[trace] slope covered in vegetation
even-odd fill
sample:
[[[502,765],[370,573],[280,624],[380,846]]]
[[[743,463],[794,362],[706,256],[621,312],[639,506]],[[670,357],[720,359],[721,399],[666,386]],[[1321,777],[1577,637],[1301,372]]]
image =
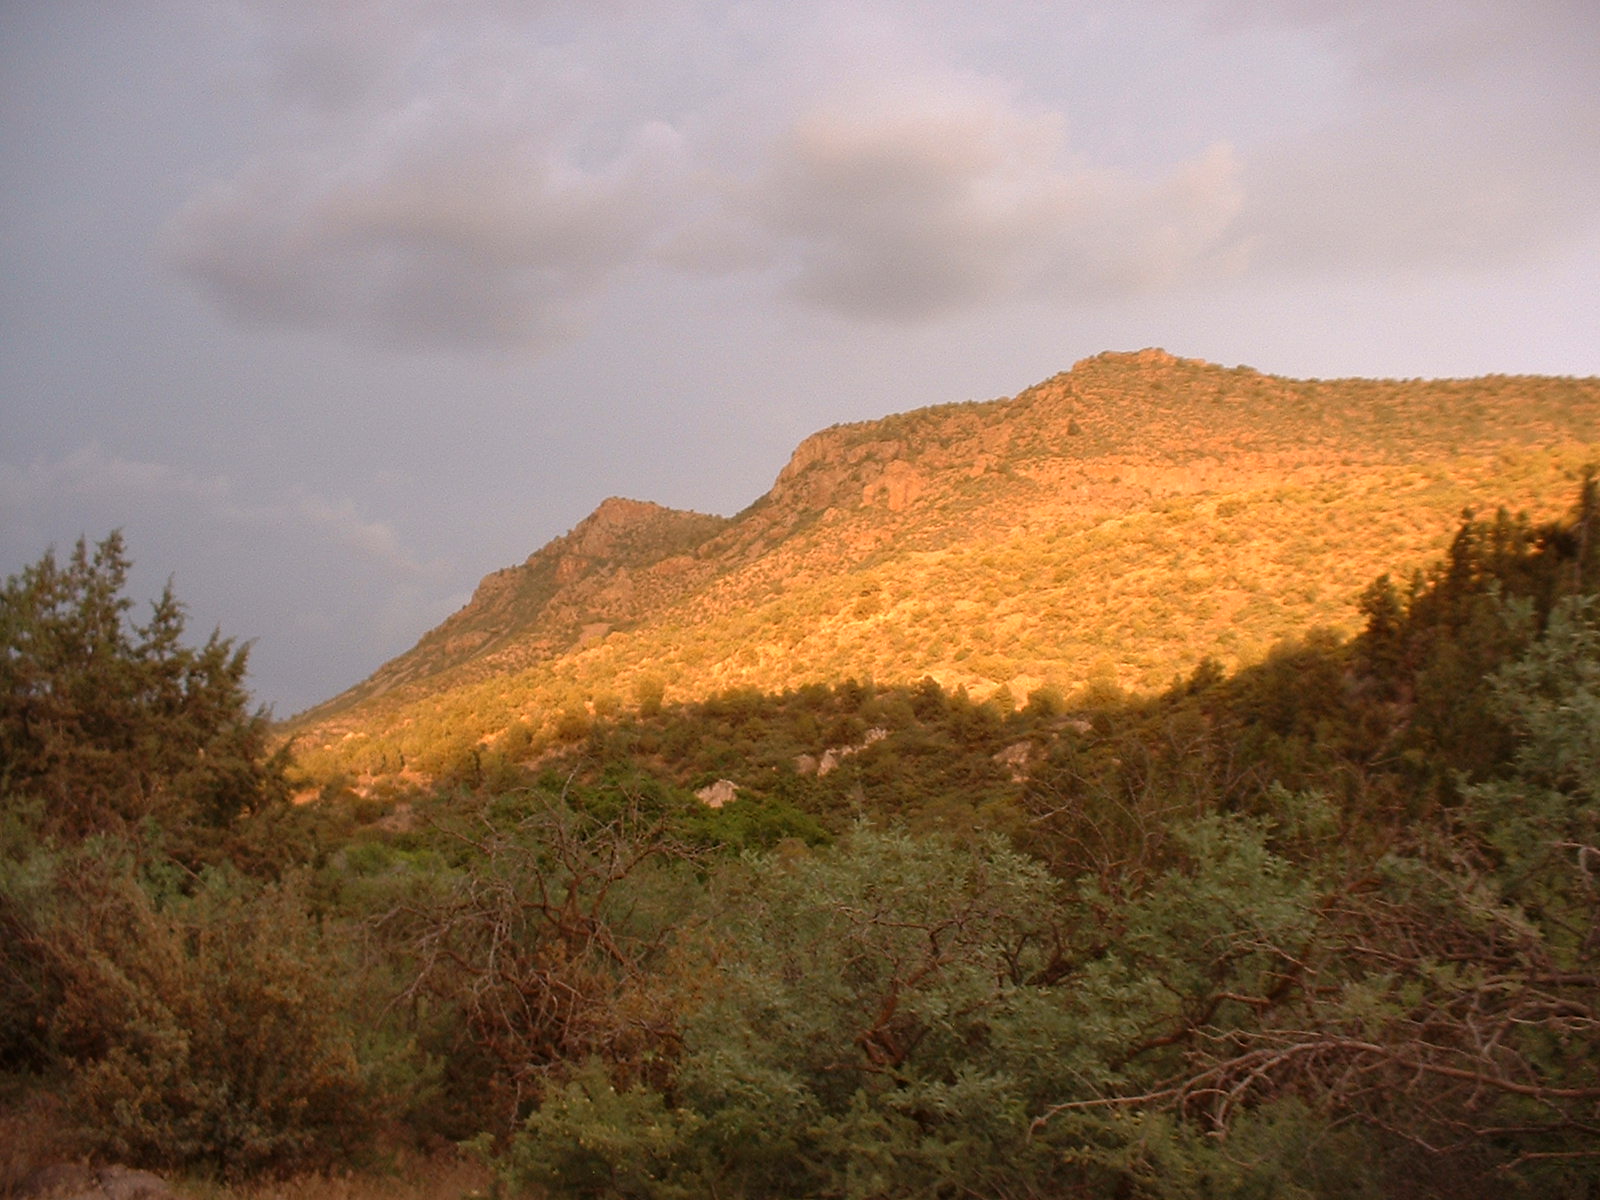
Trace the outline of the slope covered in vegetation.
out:
[[[1112,686],[1152,694],[1212,657],[1229,669],[1259,661],[1277,641],[1319,626],[1347,635],[1359,628],[1362,591],[1380,571],[1411,572],[1443,549],[1463,510],[1483,499],[1549,520],[1600,443],[1600,380],[1502,377],[1439,381],[1296,381],[1147,352],[1096,356],[1010,400],[930,408],[821,432],[801,444],[767,495],[730,520],[614,500],[520,566],[488,576],[470,605],[362,685],[289,725],[303,763],[320,779],[441,776],[487,750],[533,755],[601,716],[743,688],[774,692],[853,677],[893,686],[929,679],[980,698],[1002,691],[1020,705],[1039,688],[1069,698]]]
[[[1600,600],[1600,500],[1592,479],[1560,520],[1500,517],[1461,524],[1440,561],[1407,584],[1381,577],[1363,590],[1359,634],[1309,633],[1237,671],[1208,660],[1168,691],[1133,698],[1113,688],[981,700],[936,682],[816,684],[776,694],[748,689],[595,716],[538,764],[484,750],[446,781],[390,804],[328,787],[322,800],[291,808],[268,786],[278,769],[254,754],[231,803],[192,806],[183,770],[143,777],[144,752],[112,746],[105,779],[170,799],[128,820],[114,785],[54,819],[62,798],[44,767],[4,778],[0,832],[0,1123],[50,1113],[56,1142],[29,1153],[79,1152],[239,1176],[349,1163],[351,1145],[471,1139],[513,1195],[811,1197],[1589,1196],[1600,1181]],[[42,606],[38,571],[6,586],[7,745],[29,735],[51,642],[15,636],[117,594],[112,564],[79,555],[66,590]],[[138,730],[156,729],[162,705],[141,706],[140,662],[182,662],[209,679],[231,658],[114,636],[107,655],[69,660],[101,686],[75,691],[84,719],[67,747],[84,759],[105,749],[90,709],[116,706]],[[230,701],[221,729],[251,727],[247,712]]]

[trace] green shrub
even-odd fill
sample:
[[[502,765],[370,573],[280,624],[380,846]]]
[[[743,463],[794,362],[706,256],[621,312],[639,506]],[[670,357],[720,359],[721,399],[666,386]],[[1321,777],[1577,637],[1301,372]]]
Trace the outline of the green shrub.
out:
[[[1024,1196],[1050,1177],[1054,1151],[1029,1139],[1029,1121],[1071,1062],[1061,1010],[1029,977],[1048,955],[1054,884],[1041,869],[993,842],[968,850],[942,840],[860,830],[835,849],[810,853],[796,848],[733,866],[713,894],[717,915],[685,964],[681,1053],[671,1080],[653,1090],[629,1088],[593,1068],[566,1089],[548,1095],[512,1143],[504,1167],[508,1183],[548,1187],[556,1195],[787,1197],[797,1195],[868,1197],[955,1195]]]
[[[131,861],[106,844],[91,842],[75,850],[6,863],[0,882],[0,918],[16,938],[15,969],[5,980],[5,1042],[18,1060],[32,1050],[33,1066],[59,1074],[84,1152],[149,1166],[206,1168],[230,1175],[325,1166],[341,1160],[369,1129],[376,1113],[358,1054],[346,983],[351,973],[309,915],[297,881],[262,886],[220,869],[197,879],[140,877]],[[193,888],[191,895],[172,889],[176,881]]]

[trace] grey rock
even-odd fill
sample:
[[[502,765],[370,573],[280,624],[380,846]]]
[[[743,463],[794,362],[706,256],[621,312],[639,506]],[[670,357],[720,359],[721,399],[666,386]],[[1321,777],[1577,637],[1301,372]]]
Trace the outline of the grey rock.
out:
[[[61,1163],[36,1169],[23,1180],[18,1195],[26,1200],[178,1200],[177,1196],[160,1177],[151,1173],[116,1165],[100,1167]]]

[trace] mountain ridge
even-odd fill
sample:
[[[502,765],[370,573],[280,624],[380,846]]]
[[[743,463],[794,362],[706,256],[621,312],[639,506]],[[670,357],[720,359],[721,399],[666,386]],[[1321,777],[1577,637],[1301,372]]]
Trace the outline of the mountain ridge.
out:
[[[388,725],[428,725],[439,712],[456,740],[489,737],[519,721],[548,728],[556,713],[614,708],[631,688],[683,697],[722,686],[788,687],[813,672],[928,676],[955,686],[1074,689],[1095,680],[1144,687],[1210,653],[1235,663],[1261,651],[1260,640],[1322,622],[1349,624],[1366,569],[1435,550],[1465,503],[1555,507],[1600,440],[1600,379],[1493,375],[1471,380],[1294,380],[1149,349],[1095,355],[1013,397],[933,406],[823,429],[800,441],[765,494],[729,518],[614,497],[518,565],[486,575],[468,604],[364,682],[294,720],[289,728],[329,747],[348,735],[380,739]],[[1192,630],[1159,652],[1141,649],[1150,632],[1126,616],[1129,605]],[[1297,581],[1292,557],[1336,556],[1338,569],[1306,564],[1318,578]],[[1322,521],[1324,529],[1267,528],[1296,516]],[[1274,599],[1278,587],[1304,594]]]
[[[519,633],[533,631],[536,651],[555,652],[562,640],[559,634],[576,632],[575,640],[630,617],[637,606],[636,589],[629,586],[634,572],[645,570],[698,545],[707,531],[722,526],[729,518],[670,508],[650,502],[610,496],[573,529],[537,550],[522,564],[493,571],[479,582],[468,604],[423,636],[415,648],[379,668],[364,684],[373,696],[438,673],[437,656],[449,660],[494,652]]]

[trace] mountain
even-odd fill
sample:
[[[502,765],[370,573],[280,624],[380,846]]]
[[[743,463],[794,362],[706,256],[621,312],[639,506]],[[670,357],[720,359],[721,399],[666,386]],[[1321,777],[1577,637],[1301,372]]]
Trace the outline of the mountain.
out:
[[[608,633],[613,626],[645,617],[676,589],[670,583],[696,548],[729,523],[726,518],[673,510],[649,503],[610,497],[573,530],[537,551],[523,565],[493,572],[481,581],[468,605],[424,636],[410,652],[384,665],[370,679],[346,695],[350,699],[380,695],[392,688],[437,677],[466,662],[480,662],[502,672],[552,657]]]
[[[1085,688],[1161,688],[1211,656],[1230,666],[1260,658],[1278,641],[1320,625],[1353,629],[1362,593],[1379,573],[1426,562],[1473,504],[1552,516],[1569,503],[1579,471],[1600,454],[1600,379],[1494,376],[1470,380],[1292,380],[1148,350],[1098,355],[1009,399],[931,407],[825,430],[803,440],[768,492],[732,518],[616,498],[518,565],[487,575],[468,605],[362,683],[288,724],[313,772],[427,771],[478,743],[519,737],[529,744],[625,706],[691,699],[728,688],[786,689],[819,680],[935,681],[1019,701],[1040,687],[1068,696]]]

